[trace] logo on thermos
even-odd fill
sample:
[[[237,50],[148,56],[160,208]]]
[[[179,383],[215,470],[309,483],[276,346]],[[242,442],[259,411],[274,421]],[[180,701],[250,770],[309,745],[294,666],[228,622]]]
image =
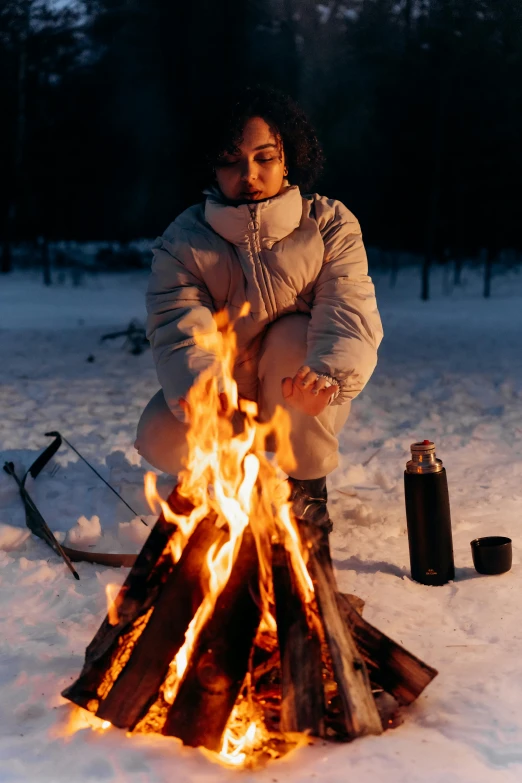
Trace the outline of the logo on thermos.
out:
[[[437,575],[437,572],[435,570],[430,568],[426,571],[426,575]]]

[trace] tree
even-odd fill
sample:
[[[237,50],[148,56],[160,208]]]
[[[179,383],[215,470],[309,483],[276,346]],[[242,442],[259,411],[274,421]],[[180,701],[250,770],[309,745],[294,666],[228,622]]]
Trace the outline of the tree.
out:
[[[7,120],[3,125],[1,143],[7,153],[3,168],[4,181],[6,185],[1,204],[4,239],[1,270],[7,273],[11,267],[11,243],[15,237],[34,233],[40,227],[44,226],[49,200],[44,197],[49,190],[49,182],[45,176],[50,154],[54,145],[49,135],[54,122],[50,117],[52,93],[56,91],[64,74],[77,62],[81,49],[77,36],[81,7],[74,5],[56,9],[43,0],[7,0],[0,11],[0,39],[2,43],[2,67],[6,77],[2,87],[2,98]]]

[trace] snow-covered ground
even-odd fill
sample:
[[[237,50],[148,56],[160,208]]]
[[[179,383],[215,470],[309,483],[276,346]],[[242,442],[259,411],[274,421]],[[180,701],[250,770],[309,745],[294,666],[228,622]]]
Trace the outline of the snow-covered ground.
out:
[[[366,618],[441,671],[397,729],[344,746],[317,742],[256,773],[242,772],[243,780],[281,783],[313,780],[406,783],[519,783],[522,779],[522,575],[518,542],[522,516],[522,279],[516,274],[494,281],[492,300],[480,299],[480,280],[465,269],[463,287],[443,296],[442,274],[434,273],[432,302],[418,301],[418,270],[402,271],[393,291],[385,278],[377,280],[385,333],[378,370],[354,407],[342,438],[342,466],[331,478],[330,506],[335,525],[332,541],[339,586],[366,599]],[[76,581],[43,543],[28,534],[14,481],[0,471],[0,781],[148,781],[226,781],[232,773],[173,740],[152,736],[130,737],[112,728],[102,734],[84,729],[64,739],[70,708],[59,692],[79,673],[86,647],[105,613],[105,584],[122,582],[127,572],[79,563],[80,582]],[[18,273],[0,280],[0,462],[11,458],[22,471],[48,442],[45,431],[59,429],[118,488],[137,513],[149,515],[141,490],[145,468],[133,448],[135,425],[142,409],[157,387],[150,351],[135,357],[121,349],[121,341],[98,343],[104,331],[126,326],[131,318],[143,318],[144,273],[87,279],[84,286],[44,288],[36,276]],[[52,529],[70,541],[108,551],[137,551],[147,530],[66,447],[29,488]],[[403,494],[403,471],[411,441],[432,438],[448,470],[457,574],[455,582],[436,589],[418,585],[410,580]],[[469,540],[487,534],[509,534],[514,540],[514,564],[510,574],[481,578],[472,567]]]

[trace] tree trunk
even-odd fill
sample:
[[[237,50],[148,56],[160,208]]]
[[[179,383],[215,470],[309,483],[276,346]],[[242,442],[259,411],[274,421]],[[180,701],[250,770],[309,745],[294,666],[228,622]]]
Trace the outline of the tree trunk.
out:
[[[463,261],[462,256],[458,255],[455,259],[454,266],[454,286],[461,286],[462,281],[461,279],[462,275]]]
[[[484,281],[483,294],[484,298],[490,298],[491,294],[491,284],[493,273],[493,264],[495,260],[496,253],[492,246],[490,245],[487,250],[486,258],[484,268]]]
[[[2,253],[0,265],[0,273],[4,274],[8,273],[12,271],[12,251],[11,242],[9,237],[5,237],[2,246]]]
[[[52,285],[51,270],[49,248],[47,239],[44,237],[40,237],[39,241],[44,285],[48,286]]]
[[[7,213],[6,241],[4,247],[1,271],[5,273],[12,270],[12,257],[9,244],[15,236],[21,201],[25,195],[26,188],[24,158],[26,129],[27,89],[27,40],[30,33],[30,22],[31,0],[24,0],[23,9],[22,28],[18,35],[18,47],[17,104],[16,130],[14,148],[14,182],[9,191],[9,197]],[[9,246],[9,251],[5,246]]]
[[[430,296],[429,283],[430,273],[435,253],[435,248],[439,222],[439,213],[443,156],[446,130],[447,108],[450,88],[449,71],[450,66],[448,62],[450,52],[448,43],[444,42],[441,45],[441,56],[438,70],[439,78],[437,94],[436,113],[434,124],[434,132],[432,142],[432,156],[431,189],[426,241],[426,250],[422,270],[421,300],[428,301]]]

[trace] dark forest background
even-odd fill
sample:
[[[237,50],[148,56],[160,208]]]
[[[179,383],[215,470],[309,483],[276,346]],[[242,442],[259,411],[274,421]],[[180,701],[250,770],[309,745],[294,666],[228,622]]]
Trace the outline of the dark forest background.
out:
[[[324,0],[111,0],[51,3],[40,0],[2,0],[0,7],[0,185],[0,229],[2,270],[10,270],[14,242],[34,239],[121,240],[158,235],[179,211],[200,198],[191,174],[201,134],[212,134],[211,96],[224,85],[241,80],[273,84],[294,96],[311,116],[324,146],[328,166],[316,190],[344,201],[360,219],[367,242],[386,251],[397,249],[423,254],[426,261],[485,252],[492,261],[503,247],[521,250],[522,179],[522,0]]]

